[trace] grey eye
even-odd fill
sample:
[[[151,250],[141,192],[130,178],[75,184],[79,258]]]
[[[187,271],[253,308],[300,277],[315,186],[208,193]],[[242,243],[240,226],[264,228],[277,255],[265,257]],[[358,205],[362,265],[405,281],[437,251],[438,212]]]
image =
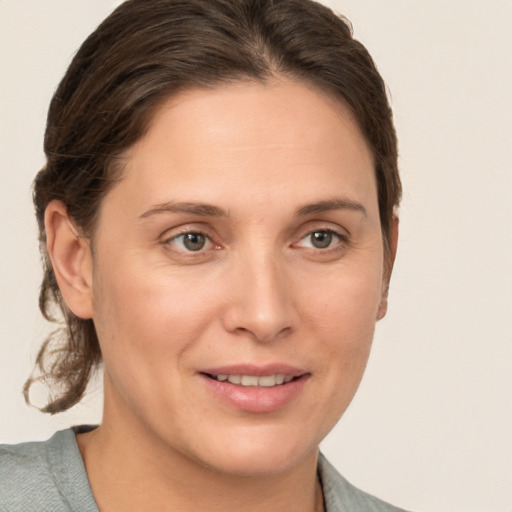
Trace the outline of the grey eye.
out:
[[[310,234],[311,245],[318,249],[322,249],[326,248],[330,246],[333,240],[333,233],[326,231],[318,231]]]
[[[190,232],[192,233],[186,233],[180,236],[182,237],[182,241],[183,245],[187,250],[192,251],[199,251],[205,247],[206,243],[206,236],[200,233],[196,233]]]

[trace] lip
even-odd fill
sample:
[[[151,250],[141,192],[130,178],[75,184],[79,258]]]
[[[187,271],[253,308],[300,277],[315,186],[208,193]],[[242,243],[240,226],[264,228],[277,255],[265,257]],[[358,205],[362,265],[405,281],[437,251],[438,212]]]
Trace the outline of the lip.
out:
[[[297,399],[303,390],[311,374],[304,370],[285,364],[253,365],[244,364],[201,369],[198,373],[206,387],[213,396],[229,406],[242,411],[253,413],[267,413],[282,409]],[[243,375],[262,376],[278,374],[293,377],[293,381],[272,387],[254,387],[237,385],[224,381],[217,381],[207,375]]]
[[[229,365],[212,368],[207,368],[199,370],[198,372],[213,375],[218,375],[222,374],[231,375],[244,375],[261,376],[277,374],[282,374],[293,377],[298,377],[309,372],[287,364],[273,363],[274,364],[259,365],[249,364]]]

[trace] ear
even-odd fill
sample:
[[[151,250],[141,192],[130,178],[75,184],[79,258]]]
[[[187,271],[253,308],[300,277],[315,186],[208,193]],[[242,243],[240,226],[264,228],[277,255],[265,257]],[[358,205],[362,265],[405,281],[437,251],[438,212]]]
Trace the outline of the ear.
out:
[[[89,239],[80,236],[67,212],[65,205],[59,201],[55,200],[50,202],[45,211],[45,223],[47,242],[47,250],[59,288],[68,307],[75,315],[83,319],[91,319],[93,314],[92,301],[92,257]]]
[[[397,251],[399,228],[399,220],[397,215],[393,215],[390,234],[388,255],[387,253],[384,263],[384,271],[382,287],[382,295],[377,314],[377,320],[381,320],[386,314],[388,305],[388,298],[389,284]]]

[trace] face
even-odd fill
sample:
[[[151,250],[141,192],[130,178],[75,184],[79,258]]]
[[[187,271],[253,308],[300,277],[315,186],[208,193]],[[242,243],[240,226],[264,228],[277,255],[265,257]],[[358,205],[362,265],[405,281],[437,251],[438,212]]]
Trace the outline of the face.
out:
[[[341,103],[300,83],[278,81],[266,84],[235,84],[212,90],[190,90],[172,98],[158,110],[146,135],[127,153],[124,177],[104,198],[94,242],[93,285],[93,317],[104,357],[105,373],[105,423],[111,423],[121,430],[133,428],[168,451],[223,472],[260,474],[286,470],[315,453],[319,443],[343,414],[358,386],[366,364],[383,294],[383,250],[372,156],[348,109]]]

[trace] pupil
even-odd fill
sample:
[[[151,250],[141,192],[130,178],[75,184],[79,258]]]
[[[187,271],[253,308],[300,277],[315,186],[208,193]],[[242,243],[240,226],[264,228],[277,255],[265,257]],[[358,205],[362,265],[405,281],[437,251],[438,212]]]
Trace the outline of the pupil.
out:
[[[186,233],[184,237],[183,243],[186,248],[191,251],[196,251],[200,250],[204,247],[205,243],[205,236],[199,233]]]
[[[315,248],[325,248],[329,247],[332,241],[332,234],[328,232],[324,232],[320,231],[322,232],[316,232],[312,234],[312,243]]]

